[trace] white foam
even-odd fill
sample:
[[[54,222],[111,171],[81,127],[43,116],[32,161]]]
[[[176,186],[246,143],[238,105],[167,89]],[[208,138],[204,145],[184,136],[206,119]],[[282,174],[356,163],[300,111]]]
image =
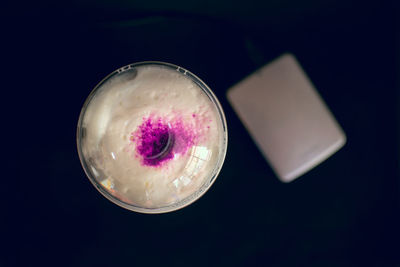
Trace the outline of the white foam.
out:
[[[191,79],[175,70],[154,66],[138,67],[136,76],[130,80],[116,78],[99,89],[99,94],[92,99],[83,118],[83,125],[86,129],[86,136],[82,150],[86,158],[92,158],[96,169],[100,169],[113,185],[113,190],[126,202],[139,206],[151,208],[167,206],[192,194],[203,184],[213,170],[217,162],[223,140],[222,126],[215,108],[209,99]],[[142,122],[149,114],[154,114],[173,120],[175,116],[180,116],[190,124],[204,124],[201,133],[205,136],[184,155],[174,155],[173,159],[160,169],[141,165],[141,159],[135,156],[135,145],[129,138]],[[196,113],[196,120],[191,116]],[[99,181],[106,178],[102,177]]]

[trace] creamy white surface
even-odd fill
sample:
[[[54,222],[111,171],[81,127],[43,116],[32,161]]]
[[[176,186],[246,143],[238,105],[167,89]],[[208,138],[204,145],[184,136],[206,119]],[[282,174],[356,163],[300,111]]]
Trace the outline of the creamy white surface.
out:
[[[86,132],[82,144],[82,152],[91,165],[91,169],[97,180],[113,194],[122,200],[133,205],[148,208],[155,208],[164,207],[181,200],[196,192],[207,180],[216,166],[224,140],[222,126],[217,111],[210,100],[192,80],[177,71],[157,66],[136,67],[137,75],[132,79],[115,77],[106,82],[91,101],[84,115],[82,126]],[[135,153],[135,143],[129,140],[131,133],[135,131],[145,118],[151,115],[175,120],[178,115],[185,122],[198,130],[199,138],[198,142],[183,155],[177,155],[161,167],[142,166],[140,158]],[[192,114],[197,115],[194,119]]]

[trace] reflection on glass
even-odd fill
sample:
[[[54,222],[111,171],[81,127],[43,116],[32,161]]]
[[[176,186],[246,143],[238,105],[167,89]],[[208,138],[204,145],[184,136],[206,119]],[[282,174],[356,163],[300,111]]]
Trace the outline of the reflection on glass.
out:
[[[184,169],[183,174],[172,182],[175,186],[177,188],[181,185],[187,186],[202,168],[207,161],[209,161],[212,152],[207,147],[199,146],[194,146],[191,153],[190,158]]]
[[[114,183],[111,181],[112,180],[108,178],[108,179],[103,180],[101,183],[102,186],[113,193],[115,193],[114,187]]]

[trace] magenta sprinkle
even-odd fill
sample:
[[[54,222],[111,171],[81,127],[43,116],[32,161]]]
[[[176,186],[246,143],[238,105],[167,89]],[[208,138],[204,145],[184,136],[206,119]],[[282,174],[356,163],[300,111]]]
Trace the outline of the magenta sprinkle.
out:
[[[142,160],[142,164],[146,166],[159,167],[169,160],[173,159],[175,154],[184,154],[188,149],[194,145],[196,137],[195,131],[189,127],[184,125],[180,119],[171,122],[158,118],[150,117],[148,118],[143,118],[143,122],[131,136],[131,141],[136,143],[136,153]]]

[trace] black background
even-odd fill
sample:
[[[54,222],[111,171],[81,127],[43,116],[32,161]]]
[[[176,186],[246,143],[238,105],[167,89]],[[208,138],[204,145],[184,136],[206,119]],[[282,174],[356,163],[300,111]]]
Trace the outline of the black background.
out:
[[[232,1],[116,1],[18,2],[5,5],[2,18],[3,68],[3,152],[5,168],[2,187],[1,243],[0,266],[400,266],[399,151],[398,133],[399,45],[397,3],[388,1]],[[160,215],[148,215],[131,212],[113,204],[100,195],[85,176],[76,151],[75,134],[80,108],[92,88],[107,74],[124,65],[142,60],[159,60],[176,64],[188,69],[200,77],[214,90],[226,113],[229,132],[228,152],[222,172],[211,189],[198,201],[182,210]],[[283,184],[278,181],[227,102],[225,96],[227,89],[238,81],[284,52],[291,52],[296,56],[347,134],[348,141],[344,148],[316,168],[290,184]]]

